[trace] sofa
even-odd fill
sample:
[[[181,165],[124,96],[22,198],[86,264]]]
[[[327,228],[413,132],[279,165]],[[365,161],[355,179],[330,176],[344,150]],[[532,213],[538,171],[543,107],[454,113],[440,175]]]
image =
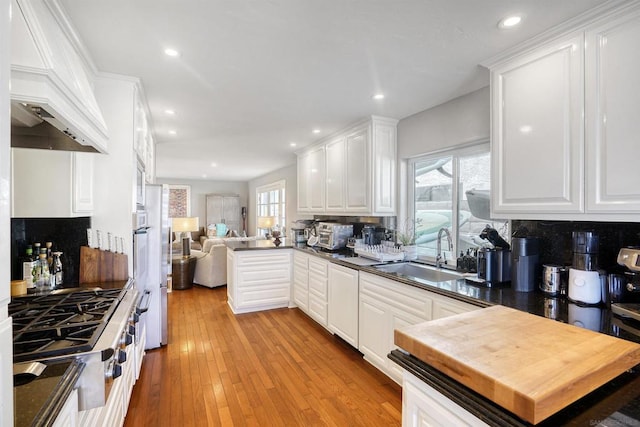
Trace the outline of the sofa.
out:
[[[226,248],[225,242],[230,241],[239,241],[262,240],[264,236],[253,236],[250,237],[209,238],[203,241],[202,247],[202,251],[192,251],[192,255],[195,255],[197,258],[193,282],[199,285],[212,288],[220,286],[226,285],[227,281]]]

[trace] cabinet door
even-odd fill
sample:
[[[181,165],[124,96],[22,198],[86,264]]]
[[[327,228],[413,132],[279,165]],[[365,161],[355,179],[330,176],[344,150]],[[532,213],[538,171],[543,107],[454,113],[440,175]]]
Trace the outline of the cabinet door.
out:
[[[79,425],[78,392],[74,389],[70,394],[55,420],[52,425],[52,427],[75,427]]]
[[[306,212],[310,210],[308,185],[309,187],[310,163],[310,157],[309,153],[303,153],[297,157],[297,210],[300,212]]]
[[[13,361],[11,355],[12,342],[13,338],[12,331],[12,318],[9,317],[0,322],[0,348],[9,350],[0,352],[0,425],[5,426],[10,426],[14,425],[13,385],[12,376],[13,375],[12,366]],[[5,288],[9,288],[7,285]]]
[[[346,190],[345,209],[349,212],[368,212],[370,209],[370,184],[371,180],[369,172],[370,154],[369,146],[370,138],[368,126],[347,136],[346,141]]]
[[[387,354],[393,350],[398,348],[394,342],[394,330],[402,328],[420,323],[425,321],[425,319],[410,315],[408,313],[397,310],[392,310],[391,315],[391,329],[387,344]],[[403,369],[393,361],[389,360],[388,364],[389,368],[388,372],[391,378],[395,380],[397,383],[401,384],[402,382]]]
[[[378,301],[372,297],[361,293],[359,300],[359,344],[358,348],[364,355],[367,360],[384,372],[387,372],[389,347],[388,338],[390,334],[390,312],[386,305]]]
[[[95,154],[76,152],[72,156],[73,179],[73,196],[72,205],[74,213],[89,213],[93,212],[94,189],[94,162]]]
[[[615,212],[620,213],[640,211],[640,170],[637,152],[639,147],[640,123],[637,116],[640,109],[640,57],[637,52],[640,35],[640,12],[636,11],[613,21],[592,29],[586,33],[586,105],[587,143],[586,147],[587,165],[587,209],[591,212]]]
[[[325,151],[323,146],[312,150],[309,154],[309,164],[307,186],[308,190],[309,210],[316,212],[323,212],[325,208],[325,190],[326,186],[325,179]]]
[[[299,251],[293,251],[293,282],[294,286],[293,293],[293,298],[295,303],[300,309],[306,313],[308,313],[309,291],[308,290],[308,277],[309,273],[308,266],[308,255],[300,253]]]
[[[345,208],[345,138],[341,137],[327,144],[325,148],[326,152],[326,211],[342,212]]]
[[[372,128],[372,145],[373,183],[373,210],[375,214],[382,215],[395,215],[396,209],[396,182],[397,134],[395,122],[392,124],[374,121]]]
[[[492,212],[495,216],[526,218],[526,214],[547,213],[570,213],[583,211],[584,144],[583,115],[584,96],[583,57],[583,36],[581,34],[539,49],[533,53],[511,61],[492,70],[491,84],[492,88]]]
[[[358,270],[332,264],[330,263],[328,273],[328,326],[329,330],[340,336],[348,343],[357,348],[358,346]]]

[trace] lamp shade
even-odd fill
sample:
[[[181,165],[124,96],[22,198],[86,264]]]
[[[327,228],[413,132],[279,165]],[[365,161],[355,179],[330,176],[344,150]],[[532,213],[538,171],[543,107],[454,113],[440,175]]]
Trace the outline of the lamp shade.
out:
[[[275,222],[275,218],[271,216],[262,216],[257,218],[257,227],[261,229],[268,229],[270,230],[273,226]]]
[[[178,218],[172,218],[172,230],[175,232],[185,232],[198,231],[199,227],[199,217],[180,217]]]

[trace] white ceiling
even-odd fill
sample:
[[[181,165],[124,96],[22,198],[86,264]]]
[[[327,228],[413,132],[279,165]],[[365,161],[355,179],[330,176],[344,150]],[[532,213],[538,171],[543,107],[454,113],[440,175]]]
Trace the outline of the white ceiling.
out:
[[[487,85],[488,73],[478,63],[604,1],[601,0],[190,0],[60,0],[100,71],[140,77],[148,100],[157,148],[157,177],[170,178],[246,181],[295,162],[294,151],[371,114],[401,119]],[[517,29],[501,30],[496,27],[500,19],[510,13],[523,13],[524,21]],[[182,52],[179,58],[169,58],[162,51],[169,46]],[[387,98],[377,102],[370,97],[377,92],[383,92]],[[164,114],[166,108],[176,110],[174,117]],[[176,129],[177,135],[169,135],[169,129]],[[311,134],[315,127],[322,133]]]

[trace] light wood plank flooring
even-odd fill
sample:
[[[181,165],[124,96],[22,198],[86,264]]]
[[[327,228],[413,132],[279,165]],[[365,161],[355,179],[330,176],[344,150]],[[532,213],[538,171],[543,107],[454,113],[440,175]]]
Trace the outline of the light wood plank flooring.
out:
[[[234,316],[226,303],[226,287],[211,289],[195,286],[191,289],[169,293],[169,345],[147,352],[140,377],[134,389],[124,427],[155,426],[381,426],[399,426],[401,421],[401,388],[366,362],[357,351],[319,326],[298,309],[280,309]]]

